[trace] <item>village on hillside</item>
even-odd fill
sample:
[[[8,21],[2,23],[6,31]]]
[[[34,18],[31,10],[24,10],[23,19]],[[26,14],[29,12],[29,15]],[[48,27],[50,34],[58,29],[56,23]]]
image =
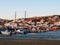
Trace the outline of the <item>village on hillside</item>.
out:
[[[40,32],[42,29],[42,31],[55,30],[60,29],[60,15],[52,15],[54,16],[49,16],[37,17],[24,18],[20,18],[15,20],[16,19],[12,20],[6,20],[1,22],[0,20],[0,29],[1,27],[8,28],[17,29],[21,28],[29,31],[36,32],[36,31]],[[16,31],[15,29],[14,31]]]

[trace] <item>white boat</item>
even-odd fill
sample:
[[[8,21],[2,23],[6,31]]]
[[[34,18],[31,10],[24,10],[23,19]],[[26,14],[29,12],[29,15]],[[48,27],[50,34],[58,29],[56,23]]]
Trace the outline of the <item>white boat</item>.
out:
[[[6,31],[1,31],[1,34],[6,35],[10,35],[11,32],[8,32],[8,30],[4,30]]]
[[[23,34],[25,32],[22,30],[18,30],[20,29],[16,30],[16,33],[20,33]]]

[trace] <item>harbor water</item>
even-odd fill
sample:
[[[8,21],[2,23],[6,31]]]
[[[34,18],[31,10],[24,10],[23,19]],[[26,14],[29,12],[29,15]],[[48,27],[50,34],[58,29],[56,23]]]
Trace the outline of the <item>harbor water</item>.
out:
[[[29,39],[27,38],[34,39],[60,39],[60,30],[55,30],[57,31],[50,31],[37,33],[33,33],[21,34],[16,34],[8,35],[4,35],[0,34],[0,38],[22,38]]]

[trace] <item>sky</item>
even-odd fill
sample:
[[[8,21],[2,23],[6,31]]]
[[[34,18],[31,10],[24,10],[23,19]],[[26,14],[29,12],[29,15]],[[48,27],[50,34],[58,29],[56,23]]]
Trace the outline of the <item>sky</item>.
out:
[[[43,16],[56,15],[60,15],[60,0],[0,0],[0,18],[7,19],[14,19],[15,14],[15,10],[16,12],[17,18],[24,18],[24,13],[26,9],[26,17],[30,17],[39,16]]]

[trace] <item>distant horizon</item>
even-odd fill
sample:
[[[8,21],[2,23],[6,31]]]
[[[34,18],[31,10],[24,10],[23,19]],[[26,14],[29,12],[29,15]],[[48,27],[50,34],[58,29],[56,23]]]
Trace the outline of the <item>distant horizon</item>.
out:
[[[56,16],[54,15],[46,15],[42,16],[39,16],[27,17],[26,18],[30,18],[37,17],[41,17],[52,16]],[[1,19],[12,20],[16,19],[14,17],[14,19],[12,19],[0,18]],[[58,16],[60,15],[55,14]],[[20,17],[23,18],[24,18],[26,17]],[[18,19],[20,18],[16,18],[17,19]]]

